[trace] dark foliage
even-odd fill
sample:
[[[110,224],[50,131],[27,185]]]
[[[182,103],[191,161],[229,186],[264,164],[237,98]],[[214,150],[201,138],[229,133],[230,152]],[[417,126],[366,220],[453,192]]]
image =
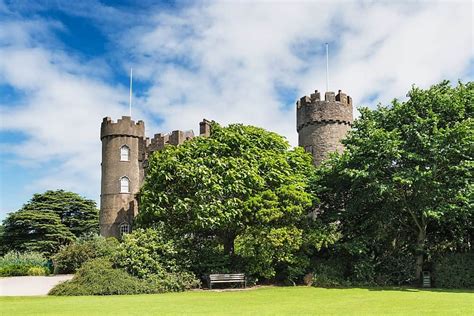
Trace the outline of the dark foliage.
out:
[[[26,210],[38,212],[41,211],[51,211],[57,214],[60,218],[62,223],[69,229],[71,233],[78,237],[84,234],[95,233],[99,233],[98,216],[99,216],[96,204],[93,200],[86,199],[75,193],[62,190],[58,190],[54,191],[50,190],[40,194],[34,194],[31,200],[22,207],[22,210]]]
[[[434,266],[433,277],[435,286],[441,288],[474,288],[474,252],[468,252],[466,253],[450,253],[434,258]]]
[[[60,217],[55,213],[51,211],[41,211],[21,210],[17,212],[9,214],[4,222],[3,247],[9,251],[13,250],[22,252],[31,251],[40,252],[48,256],[57,252],[61,246],[70,243],[76,238],[61,222]]]
[[[0,250],[5,253],[11,250],[24,251],[39,251],[49,256],[58,251],[61,246],[72,242],[75,238],[84,234],[98,233],[98,211],[94,201],[85,199],[74,193],[61,190],[55,191],[47,191],[42,194],[35,194],[31,200],[22,207],[19,211],[9,214],[3,223],[2,242],[2,246]]]

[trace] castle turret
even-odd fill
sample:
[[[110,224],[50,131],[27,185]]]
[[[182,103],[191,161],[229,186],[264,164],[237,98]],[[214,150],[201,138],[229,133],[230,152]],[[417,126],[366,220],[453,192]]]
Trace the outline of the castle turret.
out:
[[[104,118],[101,125],[102,157],[101,197],[100,214],[100,234],[107,237],[109,236],[120,237],[122,233],[128,233],[131,229],[131,224],[138,211],[138,205],[136,197],[143,180],[143,162],[146,144],[145,135],[145,127],[143,121],[134,122],[129,116],[124,116],[115,123],[108,117]]]
[[[306,151],[312,153],[314,165],[319,165],[332,152],[340,152],[344,149],[341,141],[350,129],[353,120],[352,98],[340,91],[336,96],[334,92],[326,92],[322,101],[320,94],[317,90],[313,94],[301,98],[297,103],[297,129],[299,140],[299,146],[303,147]]]

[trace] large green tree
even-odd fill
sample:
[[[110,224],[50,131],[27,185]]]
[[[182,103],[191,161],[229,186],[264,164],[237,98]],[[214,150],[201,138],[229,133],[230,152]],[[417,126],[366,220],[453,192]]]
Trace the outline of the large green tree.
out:
[[[40,251],[48,255],[53,253],[58,250],[60,246],[68,243],[81,235],[98,232],[98,210],[94,201],[86,199],[75,193],[59,190],[56,191],[47,191],[42,194],[35,194],[20,210],[9,214],[3,223],[2,250],[5,251],[11,250],[26,251]]]
[[[465,250],[472,246],[474,210],[473,204],[474,130],[474,83],[460,84],[453,88],[447,81],[424,90],[415,87],[408,93],[408,100],[404,102],[394,100],[391,106],[379,106],[376,110],[360,109],[361,115],[356,122],[353,130],[345,141],[346,151],[340,155],[335,155],[320,168],[316,184],[321,199],[320,216],[326,220],[339,223],[345,240],[359,246],[357,250],[362,252],[370,248],[373,253],[391,248],[399,252],[412,253],[415,275],[419,280],[426,255],[431,251]],[[392,260],[398,259],[393,255]]]
[[[273,278],[278,273],[295,275],[294,269],[302,265],[301,258],[298,254],[310,240],[313,245],[321,243],[322,235],[313,234],[309,237],[304,228],[312,223],[307,215],[312,204],[312,195],[307,191],[308,178],[313,172],[311,157],[300,148],[291,149],[287,141],[279,135],[260,128],[235,124],[224,128],[214,123],[210,137],[198,137],[179,146],[168,146],[163,151],[154,153],[150,160],[145,183],[141,191],[141,204],[137,222],[145,228],[160,223],[169,235],[194,254],[188,254],[193,261],[201,266],[194,271],[205,272],[231,270],[239,266],[255,276]],[[205,266],[211,262],[225,261],[220,267]]]
[[[77,237],[85,234],[94,233],[98,233],[99,229],[99,213],[95,201],[83,197],[75,193],[62,190],[50,190],[40,194],[34,194],[31,200],[24,205],[21,210],[27,210],[39,212],[42,211],[51,211],[57,214],[60,218],[62,223]]]
[[[22,252],[31,251],[40,252],[48,256],[57,252],[61,246],[72,242],[75,238],[74,236],[61,221],[60,217],[55,213],[51,211],[38,211],[21,210],[10,214],[5,220],[4,225],[5,229],[2,238],[2,247],[4,251],[9,251],[13,250]]]

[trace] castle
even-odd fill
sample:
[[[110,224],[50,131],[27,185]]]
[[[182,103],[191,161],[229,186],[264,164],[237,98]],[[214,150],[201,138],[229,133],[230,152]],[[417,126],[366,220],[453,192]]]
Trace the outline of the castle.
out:
[[[123,234],[130,232],[133,219],[138,213],[138,194],[144,179],[149,155],[162,149],[167,145],[179,145],[195,136],[193,131],[174,131],[170,134],[155,134],[152,139],[145,136],[145,125],[143,121],[134,122],[130,116],[124,116],[115,123],[108,117],[104,118],[101,125],[100,138],[102,142],[100,223],[100,235],[119,237]],[[339,91],[337,95],[333,92],[326,92],[322,101],[320,92],[316,91],[312,95],[303,97],[296,103],[297,109],[297,120],[298,144],[313,155],[313,163],[318,166],[331,152],[344,150],[340,141],[344,137],[351,127],[353,118],[353,109],[351,97]],[[211,127],[210,122],[204,119],[200,124],[200,137],[211,136]]]

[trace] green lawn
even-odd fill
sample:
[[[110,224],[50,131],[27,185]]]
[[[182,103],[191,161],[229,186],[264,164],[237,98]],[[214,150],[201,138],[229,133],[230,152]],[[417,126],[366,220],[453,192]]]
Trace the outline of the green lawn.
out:
[[[474,315],[474,291],[462,290],[375,289],[354,288],[350,289],[328,289],[305,287],[268,287],[243,291],[216,292],[212,291],[197,291],[151,295],[119,296],[89,297],[0,297],[0,315],[138,315],[193,314],[217,315],[242,314],[268,315],[285,314],[289,315],[304,314],[370,315]]]

